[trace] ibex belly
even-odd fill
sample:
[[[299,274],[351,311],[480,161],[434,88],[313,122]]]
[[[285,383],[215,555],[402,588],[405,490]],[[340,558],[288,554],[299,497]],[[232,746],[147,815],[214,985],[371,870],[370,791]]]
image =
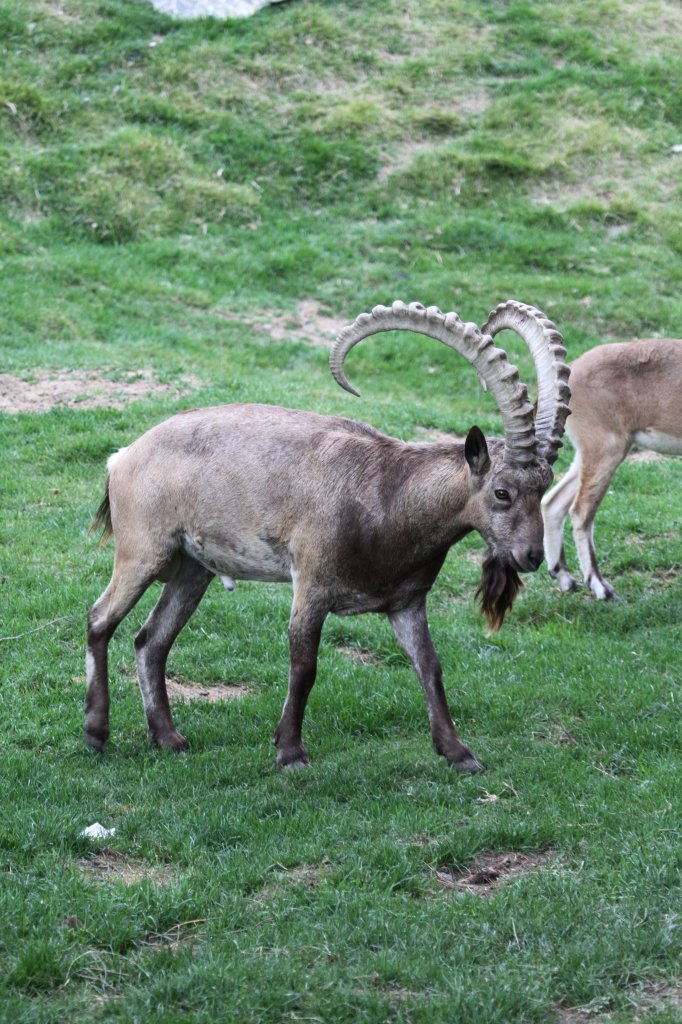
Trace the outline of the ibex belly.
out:
[[[662,454],[675,455],[682,455],[682,436],[677,436],[660,431],[654,428],[646,428],[636,432],[633,437],[633,442],[638,445],[647,449],[655,451]]]
[[[263,581],[264,582],[287,582],[292,580],[291,558],[285,546],[275,540],[254,536],[231,542],[228,538],[220,541],[198,535],[191,535],[185,532],[182,539],[183,550],[192,558],[211,572],[222,578]]]

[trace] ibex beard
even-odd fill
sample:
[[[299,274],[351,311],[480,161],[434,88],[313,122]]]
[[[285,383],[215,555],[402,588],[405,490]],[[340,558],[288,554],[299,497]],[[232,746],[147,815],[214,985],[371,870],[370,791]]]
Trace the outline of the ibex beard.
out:
[[[511,609],[523,583],[516,569],[506,560],[489,551],[482,564],[481,580],[474,597],[479,601],[481,610],[488,623],[488,632],[493,633],[501,629],[507,612]]]

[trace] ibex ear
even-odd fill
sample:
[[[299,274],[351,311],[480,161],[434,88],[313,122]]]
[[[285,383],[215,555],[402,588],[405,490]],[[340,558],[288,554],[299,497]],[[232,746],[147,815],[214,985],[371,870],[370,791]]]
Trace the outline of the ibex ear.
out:
[[[473,426],[466,437],[464,454],[472,473],[479,476],[485,474],[488,470],[490,466],[490,461],[487,444],[484,436],[482,432],[477,426]]]

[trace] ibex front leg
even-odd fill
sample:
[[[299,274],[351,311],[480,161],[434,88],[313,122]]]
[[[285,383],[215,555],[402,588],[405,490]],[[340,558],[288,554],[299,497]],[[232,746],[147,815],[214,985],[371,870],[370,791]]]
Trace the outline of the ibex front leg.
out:
[[[598,599],[606,600],[616,598],[615,590],[601,574],[597,562],[593,538],[594,520],[600,504],[607,492],[614,473],[627,454],[630,439],[616,436],[610,439],[605,437],[600,438],[601,446],[598,450],[584,446],[579,488],[570,510],[576,548],[585,582]]]
[[[321,631],[327,612],[326,607],[316,601],[312,594],[307,594],[296,583],[289,627],[290,665],[288,692],[281,718],[273,737],[273,742],[277,749],[277,762],[280,767],[297,767],[309,765],[309,760],[302,739],[302,725],[308,697],[316,678],[317,660]]]
[[[424,691],[434,746],[437,752],[445,757],[449,764],[463,771],[478,772],[484,769],[471,752],[459,739],[451,719],[443,686],[441,665],[429,633],[426,615],[426,598],[422,597],[408,608],[388,616],[399,644],[411,661]]]

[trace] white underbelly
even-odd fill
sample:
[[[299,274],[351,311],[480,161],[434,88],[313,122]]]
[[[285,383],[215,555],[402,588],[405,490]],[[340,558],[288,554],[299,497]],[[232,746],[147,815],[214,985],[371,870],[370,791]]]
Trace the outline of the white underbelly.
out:
[[[259,538],[250,538],[247,542],[240,545],[239,550],[229,546],[222,545],[218,546],[200,537],[193,537],[186,533],[182,537],[182,549],[190,556],[211,572],[222,578],[227,589],[231,589],[228,583],[237,580],[253,580],[265,582],[287,582],[292,580],[292,567],[290,558],[287,551],[275,548]]]
[[[653,428],[646,428],[635,433],[633,437],[633,442],[642,447],[662,454],[677,455],[682,455],[682,437],[664,433]]]

